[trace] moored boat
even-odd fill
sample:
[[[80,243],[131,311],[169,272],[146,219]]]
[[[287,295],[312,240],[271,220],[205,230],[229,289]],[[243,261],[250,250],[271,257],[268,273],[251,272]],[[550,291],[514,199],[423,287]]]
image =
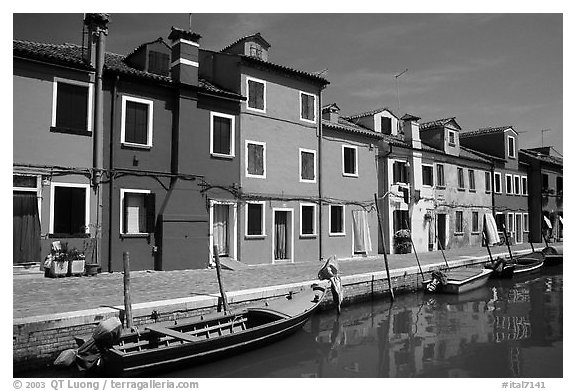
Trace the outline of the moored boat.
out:
[[[555,266],[563,263],[563,257],[562,246],[558,250],[556,247],[548,246],[541,251],[544,257],[544,266]]]
[[[466,269],[454,270],[441,273],[443,275],[438,275],[434,273],[432,279],[423,282],[427,291],[432,292],[455,294],[461,294],[484,286],[487,282],[492,272],[492,269],[480,268],[464,268]]]

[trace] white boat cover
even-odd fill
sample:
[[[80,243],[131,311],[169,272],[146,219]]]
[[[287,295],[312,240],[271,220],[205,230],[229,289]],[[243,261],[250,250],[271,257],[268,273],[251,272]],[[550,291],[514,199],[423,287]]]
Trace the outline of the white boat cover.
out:
[[[486,213],[484,216],[484,229],[488,245],[493,245],[500,242],[500,240],[497,227],[496,222],[492,214]]]

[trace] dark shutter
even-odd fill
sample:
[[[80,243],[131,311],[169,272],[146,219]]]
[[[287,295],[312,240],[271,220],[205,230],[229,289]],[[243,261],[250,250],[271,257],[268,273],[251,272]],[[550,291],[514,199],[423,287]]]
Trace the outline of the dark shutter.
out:
[[[85,234],[85,210],[86,192],[84,188],[66,187],[56,187],[54,193],[54,234]]]
[[[144,197],[144,203],[146,214],[146,233],[154,233],[155,231],[156,216],[155,213],[155,193],[147,193]]]
[[[381,129],[382,133],[387,134],[391,134],[391,118],[385,117],[381,117]]]
[[[130,101],[126,101],[125,136],[125,141],[131,143],[147,145],[148,143],[148,111],[149,107],[147,104]]]
[[[248,107],[263,110],[264,108],[264,84],[256,81],[248,80]]]
[[[355,159],[355,149],[351,148],[344,148],[344,172],[348,174],[356,174]]]
[[[313,221],[314,223],[314,207],[312,206],[302,206],[302,234],[313,234],[314,232]]]
[[[341,233],[343,232],[342,225],[342,221],[343,217],[342,212],[343,207],[341,206],[337,206],[333,205],[332,207],[331,205],[331,233]]]
[[[263,159],[264,153],[264,146],[257,144],[252,144],[248,143],[248,173],[252,175],[264,175],[264,163]]]
[[[69,129],[84,130],[88,129],[87,123],[88,97],[88,87],[58,82],[57,87],[56,127]]]
[[[306,180],[315,180],[314,153],[306,152],[301,152],[301,165],[302,163],[301,172],[301,179]]]
[[[408,176],[409,178],[408,170],[408,166],[407,168],[406,164],[402,163],[401,165],[402,171],[402,180],[400,180],[404,183],[409,183]]]
[[[248,224],[247,231],[248,235],[262,235],[262,204],[247,204],[248,208]]]
[[[169,56],[167,53],[163,53],[156,51],[151,50],[149,53],[148,71],[156,74],[163,75],[167,76],[169,72]]]
[[[222,117],[214,116],[213,119],[213,152],[219,154],[230,155],[231,151],[231,119]]]

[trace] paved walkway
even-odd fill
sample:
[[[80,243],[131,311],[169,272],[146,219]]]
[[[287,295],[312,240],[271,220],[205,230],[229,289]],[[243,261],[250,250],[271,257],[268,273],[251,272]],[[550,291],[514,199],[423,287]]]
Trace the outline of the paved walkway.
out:
[[[43,274],[13,275],[13,319],[19,318],[112,306],[123,305],[123,273],[115,273],[103,273],[93,277],[44,278]],[[141,303],[159,300],[182,298],[202,294],[218,294],[219,290],[215,268],[201,270],[167,271],[140,271],[131,273],[131,290],[133,303]],[[223,280],[227,291],[233,291],[306,281],[315,279],[322,264],[318,262],[251,266],[237,270],[223,270]],[[339,265],[344,276],[385,270],[383,256],[339,260]],[[445,251],[448,261],[487,255],[486,248],[469,247],[461,249]],[[396,254],[388,256],[390,270],[417,265],[414,254]],[[421,265],[444,262],[441,252],[428,252],[419,255]],[[492,249],[493,254],[507,254],[506,246],[499,246]],[[528,244],[512,246],[512,251],[518,251],[531,249]],[[543,247],[537,244],[536,248]]]

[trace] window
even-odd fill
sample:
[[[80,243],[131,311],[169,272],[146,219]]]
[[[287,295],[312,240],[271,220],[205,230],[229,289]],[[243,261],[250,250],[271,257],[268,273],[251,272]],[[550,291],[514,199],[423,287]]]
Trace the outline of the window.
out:
[[[121,207],[120,226],[120,232],[124,235],[133,235],[146,234],[154,232],[155,222],[155,195],[148,190],[120,189],[120,203]]]
[[[561,195],[563,191],[563,177],[558,176],[556,179],[556,193],[559,195]]]
[[[164,53],[153,50],[149,51],[148,64],[148,71],[152,73],[167,76],[169,75],[169,69],[170,57],[168,53]]]
[[[508,143],[508,156],[512,158],[515,158],[516,155],[515,150],[515,139],[513,136],[509,136],[507,137]]]
[[[508,213],[507,216],[507,226],[506,228],[508,232],[513,232],[514,230],[514,213]]]
[[[464,175],[464,171],[463,168],[458,167],[457,169],[458,183],[458,189],[461,190],[465,189]]]
[[[501,232],[505,229],[506,223],[505,216],[504,214],[500,212],[501,213],[496,213],[495,218],[498,231]]]
[[[233,157],[235,153],[234,149],[235,131],[235,120],[234,116],[226,114],[211,112],[210,135],[210,152],[213,156],[228,157]]]
[[[520,176],[516,175],[514,175],[514,194],[519,195],[521,194],[520,181]]]
[[[357,147],[353,146],[349,146],[343,145],[342,148],[343,170],[343,175],[348,176],[358,176],[357,157]]]
[[[344,205],[330,205],[329,222],[330,230],[329,235],[345,235],[345,226]]]
[[[491,173],[489,172],[485,172],[485,190],[487,193],[491,192]]]
[[[433,176],[433,166],[429,165],[422,165],[422,181],[424,186],[428,186],[432,187],[434,185]]]
[[[301,216],[300,221],[300,236],[316,236],[316,204],[301,204],[300,207]]]
[[[445,182],[444,169],[444,165],[442,164],[438,164],[437,167],[437,187],[444,187],[446,186]]]
[[[477,233],[480,231],[479,228],[479,213],[474,211],[472,213],[472,231],[473,233]]]
[[[549,179],[548,174],[542,174],[542,188],[543,190],[547,190],[549,187]]]
[[[89,184],[74,184],[56,183],[52,182],[51,186],[50,221],[50,234],[57,235],[72,236],[79,235],[84,236],[88,232],[89,216]]]
[[[506,194],[513,194],[513,188],[512,175],[510,174],[505,174],[506,182]]]
[[[494,192],[500,194],[502,193],[501,173],[497,172],[495,172],[494,175]]]
[[[456,144],[455,140],[456,136],[456,132],[452,131],[448,131],[449,145],[451,146],[455,146]]]
[[[248,96],[247,103],[247,108],[252,110],[261,112],[265,112],[266,108],[266,101],[265,96],[266,92],[266,85],[265,81],[260,80],[252,78],[247,78],[247,91]]]
[[[381,132],[385,134],[391,134],[392,132],[392,122],[391,118],[387,117],[381,117]]]
[[[126,96],[122,96],[122,112],[121,135],[121,143],[128,146],[143,147],[147,148],[152,146],[153,118],[153,102],[149,100]]]
[[[463,233],[463,211],[456,211],[456,220],[455,233]]]
[[[300,119],[306,121],[315,122],[316,118],[316,107],[315,103],[316,99],[315,95],[309,94],[300,91]]]
[[[523,216],[523,231],[525,232],[529,232],[529,215],[528,213],[524,213]]]
[[[474,191],[476,190],[475,183],[475,174],[474,170],[468,170],[469,182],[469,187],[470,191]]]
[[[393,183],[402,183],[407,184],[409,183],[408,174],[408,168],[406,164],[406,162],[400,161],[395,161],[393,164]]]
[[[264,223],[264,202],[248,202],[246,210],[246,236],[265,236]]]
[[[18,188],[17,191],[21,188],[25,190],[31,190],[36,191],[37,189],[38,177],[36,176],[24,175],[13,175],[13,188]]]
[[[393,213],[393,227],[394,233],[400,230],[405,229],[409,229],[409,212],[406,210],[394,210]]]
[[[249,51],[250,55],[250,56],[255,57],[259,59],[262,59],[262,49],[260,46],[256,45],[250,45]]]
[[[316,151],[312,150],[304,149],[300,148],[300,182],[316,183]]]
[[[266,178],[266,143],[246,140],[246,176],[256,178]]]
[[[89,83],[58,78],[54,78],[53,89],[52,120],[52,131],[83,134],[91,132],[92,128],[92,105],[93,85]]]

